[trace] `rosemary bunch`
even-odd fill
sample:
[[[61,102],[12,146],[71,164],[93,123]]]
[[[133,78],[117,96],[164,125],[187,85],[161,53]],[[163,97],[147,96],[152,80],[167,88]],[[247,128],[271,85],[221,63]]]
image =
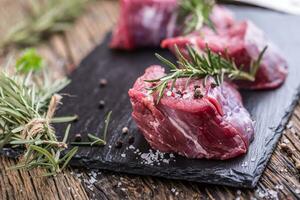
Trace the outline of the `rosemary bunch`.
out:
[[[33,45],[39,42],[46,37],[54,33],[63,31],[70,26],[70,23],[76,19],[83,9],[85,4],[89,0],[48,0],[43,3],[39,1],[35,0],[31,0],[31,9],[30,16],[17,25],[12,29],[8,33],[3,39],[0,43],[0,48],[6,47],[12,45],[24,46]]]
[[[49,173],[45,175],[52,175],[57,173],[66,167],[68,163],[77,151],[78,146],[72,149],[62,157],[61,153],[68,147],[66,142],[70,128],[69,125],[62,141],[58,141],[54,130],[50,124],[53,123],[69,122],[75,120],[77,116],[61,117],[57,118],[53,117],[56,109],[62,97],[56,93],[66,86],[70,82],[66,79],[59,81],[49,81],[46,74],[42,77],[32,70],[38,67],[29,63],[40,64],[40,62],[35,62],[41,59],[32,49],[31,52],[24,54],[18,61],[19,71],[13,74],[2,72],[0,74],[0,147],[3,148],[5,146],[24,148],[25,151],[20,165],[13,167],[15,169],[23,168],[28,169],[39,167],[47,169]],[[25,69],[27,70],[32,69],[29,73],[25,74],[21,73]]]
[[[204,54],[200,54],[194,49],[189,46],[187,46],[189,56],[189,60],[182,55],[177,46],[175,46],[176,52],[178,58],[177,65],[164,58],[158,54],[155,55],[161,62],[170,67],[170,73],[160,78],[152,80],[144,80],[147,82],[159,83],[153,87],[148,89],[151,93],[158,92],[158,97],[157,102],[158,104],[163,95],[164,91],[170,81],[171,83],[172,81],[171,90],[172,91],[177,79],[180,78],[188,78],[187,86],[191,78],[204,78],[204,83],[205,85],[208,77],[212,77],[218,87],[224,80],[225,76],[232,80],[242,80],[255,81],[255,77],[261,61],[264,54],[267,48],[266,46],[260,53],[257,60],[251,62],[249,72],[242,71],[243,66],[237,67],[233,60],[228,58],[224,58],[219,54],[214,53],[207,47]]]
[[[203,25],[204,24],[208,25],[209,27],[213,28],[213,26],[210,19],[210,14],[214,5],[215,5],[215,1],[213,0],[181,0],[179,4],[179,24],[184,24],[184,34],[187,34],[191,32],[199,30]]]

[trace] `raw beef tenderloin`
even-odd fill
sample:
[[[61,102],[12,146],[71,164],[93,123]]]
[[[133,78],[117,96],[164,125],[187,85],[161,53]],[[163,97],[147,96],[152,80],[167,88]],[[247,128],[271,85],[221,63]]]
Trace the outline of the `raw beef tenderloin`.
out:
[[[164,40],[161,45],[164,48],[170,48],[174,53],[174,46],[177,45],[182,53],[188,57],[186,46],[189,45],[201,52],[208,46],[213,52],[220,53],[224,56],[228,56],[234,60],[237,66],[243,66],[243,70],[249,70],[250,63],[258,58],[259,54],[266,45],[268,48],[264,55],[257,73],[255,82],[245,81],[237,81],[236,83],[239,88],[254,89],[272,89],[281,85],[284,81],[287,75],[287,63],[275,45],[265,37],[264,33],[250,21],[242,21],[244,22],[236,23],[229,28],[221,30],[217,33],[207,28],[203,28],[200,33],[194,33],[187,36],[176,37]]]
[[[110,46],[111,48],[120,49],[124,49],[128,50],[137,48],[138,47],[159,46],[162,39],[174,36],[176,27],[176,20],[177,16],[175,12],[177,5],[177,0],[133,0],[120,0],[120,15],[119,20],[115,29],[113,33],[113,37]]]
[[[120,0],[120,18],[114,31],[110,47],[116,49],[122,49],[129,50],[141,47],[158,47],[163,39],[179,35],[181,27],[177,24],[178,4],[178,0]],[[220,6],[215,6],[212,11],[211,19],[216,28],[219,29],[227,28],[233,24],[233,14],[225,8]]]
[[[253,123],[248,112],[243,106],[241,96],[232,84],[224,82],[221,86],[214,87],[212,83],[213,79],[209,79],[204,87],[202,80],[191,80],[186,88],[186,78],[178,79],[172,92],[168,89],[165,90],[162,98],[158,104],[156,104],[157,94],[150,94],[146,88],[151,88],[154,84],[143,81],[147,80],[159,78],[165,75],[163,67],[157,66],[151,66],[146,71],[144,75],[137,79],[132,89],[128,90],[133,109],[132,115],[139,128],[151,146],[155,149],[165,152],[174,152],[189,158],[196,158],[219,159],[223,160],[235,157],[246,153],[254,134]]]

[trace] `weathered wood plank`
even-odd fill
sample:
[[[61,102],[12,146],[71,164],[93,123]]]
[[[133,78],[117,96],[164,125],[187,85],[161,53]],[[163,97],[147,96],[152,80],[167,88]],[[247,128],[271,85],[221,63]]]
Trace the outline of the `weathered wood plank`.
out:
[[[279,145],[273,155],[262,177],[256,190],[241,190],[225,187],[209,186],[186,182],[176,181],[147,177],[132,176],[108,172],[97,173],[97,181],[92,184],[90,180],[93,175],[89,171],[81,170],[72,170],[53,178],[42,179],[34,177],[42,172],[34,171],[29,173],[24,171],[7,171],[6,168],[16,163],[14,160],[0,157],[0,199],[89,199],[87,198],[100,199],[233,199],[239,196],[241,191],[241,199],[250,199],[251,196],[259,197],[257,190],[267,191],[269,189],[279,192],[279,196],[282,200],[287,198],[296,199],[297,191],[298,187],[300,190],[299,172],[296,168],[294,159],[285,152]],[[61,67],[53,67],[54,71],[58,71],[55,76],[60,77],[68,71],[72,70],[76,64],[96,46],[102,39],[104,35],[112,26],[116,22],[117,10],[117,2],[113,1],[95,1],[88,7],[86,12],[78,21],[73,28],[63,35],[54,36],[49,42],[37,48],[48,58],[51,65],[55,65],[58,60],[64,62],[66,68],[62,70]],[[291,120],[294,124],[295,130],[287,130],[285,134],[281,139],[281,143],[288,141],[287,146],[292,149],[296,149],[291,153],[299,160],[299,149],[300,143],[299,139],[300,127],[300,105],[298,105]],[[8,22],[5,26],[0,28],[0,32],[4,31],[14,23],[9,22],[12,14],[18,14],[18,12],[11,12],[2,17],[3,10],[0,16]],[[12,4],[15,10],[19,10],[18,1],[3,0],[6,3]],[[0,8],[3,9],[5,4],[1,1]],[[6,58],[1,58],[1,63],[5,62]],[[77,178],[78,174],[82,174],[83,177]],[[86,44],[80,44],[83,40]],[[281,184],[284,189],[280,189]]]

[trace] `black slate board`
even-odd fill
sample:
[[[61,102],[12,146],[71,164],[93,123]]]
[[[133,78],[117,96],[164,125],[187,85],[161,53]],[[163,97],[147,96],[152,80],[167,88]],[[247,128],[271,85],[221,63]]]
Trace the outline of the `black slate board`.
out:
[[[226,161],[214,161],[201,159],[197,160],[188,159],[178,156],[171,160],[169,164],[163,162],[159,165],[140,164],[144,160],[130,149],[125,149],[130,145],[126,142],[132,134],[135,138],[134,147],[145,153],[149,153],[150,147],[139,132],[131,117],[131,107],[127,93],[132,86],[137,77],[143,74],[145,68],[153,64],[160,64],[153,55],[155,51],[167,57],[173,58],[167,51],[146,49],[133,52],[122,52],[112,51],[107,48],[109,37],[89,55],[84,59],[77,70],[70,76],[72,83],[61,92],[73,95],[73,97],[64,97],[62,108],[58,111],[58,115],[77,114],[81,117],[78,122],[74,123],[71,129],[71,142],[76,133],[86,134],[91,133],[101,136],[103,128],[103,119],[107,111],[112,110],[113,114],[109,129],[108,144],[104,147],[82,147],[71,164],[75,166],[104,169],[134,174],[156,176],[174,179],[179,179],[200,182],[227,185],[238,187],[254,187],[263,171],[271,154],[298,99],[300,82],[300,68],[298,64],[298,58],[300,42],[300,30],[299,25],[300,17],[282,14],[258,8],[229,6],[242,19],[251,19],[266,32],[269,38],[279,46],[288,60],[289,68],[289,75],[285,84],[275,91],[243,92],[244,102],[246,107],[256,121],[255,138],[250,147],[248,153],[244,156]],[[106,78],[109,83],[107,87],[99,88],[99,78]],[[122,149],[117,149],[113,146],[119,140],[125,141]],[[107,102],[104,109],[98,109],[98,102],[103,99]],[[124,136],[121,132],[123,126],[129,127],[130,133]],[[58,132],[63,132],[65,126],[56,126]],[[122,157],[123,153],[127,157]]]

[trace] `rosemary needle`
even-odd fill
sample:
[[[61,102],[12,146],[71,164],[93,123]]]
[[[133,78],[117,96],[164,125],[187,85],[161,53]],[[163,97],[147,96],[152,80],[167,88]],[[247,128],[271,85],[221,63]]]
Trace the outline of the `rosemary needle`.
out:
[[[90,134],[88,134],[88,139],[89,137],[90,142],[72,142],[71,145],[84,146],[93,146],[98,145],[96,146],[106,145],[106,138],[108,130],[109,123],[111,118],[112,111],[109,111],[105,118],[104,124],[105,122],[104,128],[103,139],[100,138],[94,135]]]

